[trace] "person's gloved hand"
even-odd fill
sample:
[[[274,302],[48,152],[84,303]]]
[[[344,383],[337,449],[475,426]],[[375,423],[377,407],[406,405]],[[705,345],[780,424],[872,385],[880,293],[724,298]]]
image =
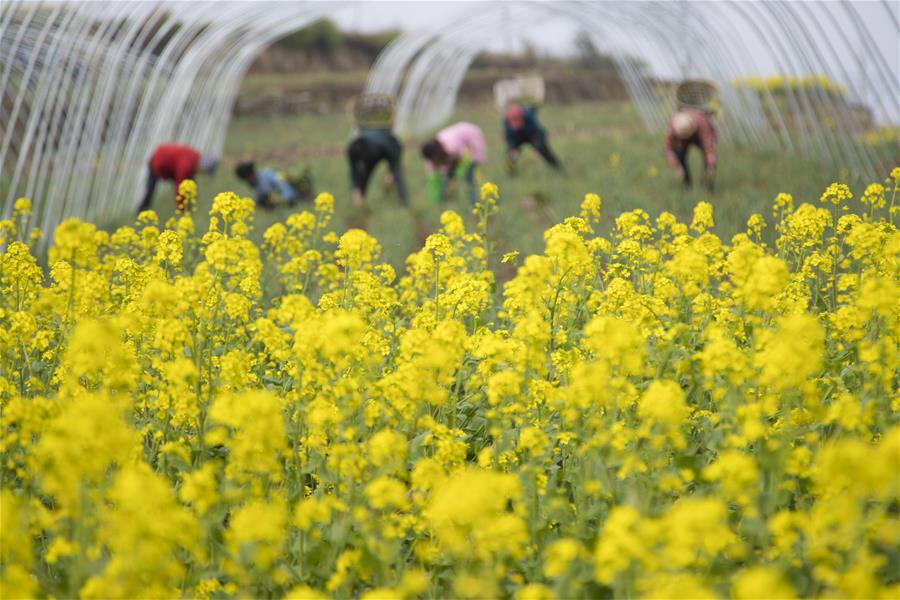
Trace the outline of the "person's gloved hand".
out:
[[[467,156],[460,159],[457,163],[452,175],[453,178],[465,179],[468,170],[472,163],[472,159]]]
[[[434,171],[429,175],[426,186],[429,198],[437,204],[441,203],[443,199],[443,186],[442,175],[438,171]]]

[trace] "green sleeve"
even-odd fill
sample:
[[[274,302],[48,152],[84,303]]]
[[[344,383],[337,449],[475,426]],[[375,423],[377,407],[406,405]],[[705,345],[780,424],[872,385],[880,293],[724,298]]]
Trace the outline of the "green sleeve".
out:
[[[434,171],[428,176],[427,187],[428,195],[435,203],[439,203],[442,201],[443,193],[443,175],[438,171]]]

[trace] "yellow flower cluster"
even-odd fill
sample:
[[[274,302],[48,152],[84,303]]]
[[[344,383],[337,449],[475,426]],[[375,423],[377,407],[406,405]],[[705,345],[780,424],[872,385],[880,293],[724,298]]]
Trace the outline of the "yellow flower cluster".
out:
[[[715,235],[714,206],[700,202],[690,222],[637,210],[619,215],[602,236],[601,197],[586,195],[580,213],[545,231],[545,253],[520,259],[515,251],[502,256],[518,272],[498,290],[490,217],[500,209],[500,190],[486,183],[468,231],[463,217],[448,211],[421,250],[409,256],[402,276],[380,261],[380,243],[363,230],[331,231],[335,198],[322,193],[312,207],[268,228],[259,247],[251,239],[254,202],[227,192],[214,198],[209,231],[195,236],[190,206],[162,227],[152,211],[110,234],[73,219],[57,227],[46,273],[28,246],[29,202],[19,200],[13,218],[0,224],[0,597],[160,597],[412,598],[431,597],[544,599],[582,597],[898,597],[900,533],[900,234],[893,223],[900,168],[886,183],[867,187],[855,212],[850,188],[835,183],[821,196],[825,207],[775,198],[772,227],[755,214],[744,232],[727,241]]]
[[[828,78],[824,73],[799,76],[789,75],[785,76],[775,75],[764,77],[755,76],[733,79],[732,84],[739,87],[747,87],[758,92],[765,90],[777,94],[784,93],[788,90],[820,90],[840,96],[846,96],[847,90],[843,85]]]

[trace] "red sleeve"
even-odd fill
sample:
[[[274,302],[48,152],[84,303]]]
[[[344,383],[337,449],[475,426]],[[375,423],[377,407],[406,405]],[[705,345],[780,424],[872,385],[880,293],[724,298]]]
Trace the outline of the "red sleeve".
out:
[[[188,154],[183,154],[176,162],[173,175],[177,187],[178,184],[185,179],[194,178],[197,168],[198,161],[196,157],[192,157]]]
[[[671,167],[676,168],[678,167],[678,160],[674,150],[675,146],[675,135],[670,123],[667,127],[667,132],[664,141],[664,150],[667,161]]]
[[[194,178],[197,170],[199,159],[199,154],[192,150],[186,148],[177,158],[174,168],[174,192],[176,205],[180,211],[182,209],[181,202],[178,192],[180,183],[186,179]]]
[[[173,175],[176,185],[186,178],[194,178],[198,168],[200,156],[196,150],[187,146],[180,146],[175,162]]]
[[[716,140],[717,135],[714,127],[707,117],[704,116],[700,121],[698,134],[699,132],[700,143],[704,153],[707,167],[714,167],[717,163]]]
[[[155,176],[161,179],[166,179],[168,174],[168,169],[171,162],[171,157],[170,146],[166,145],[161,145],[156,148],[153,154],[150,161],[151,170]]]

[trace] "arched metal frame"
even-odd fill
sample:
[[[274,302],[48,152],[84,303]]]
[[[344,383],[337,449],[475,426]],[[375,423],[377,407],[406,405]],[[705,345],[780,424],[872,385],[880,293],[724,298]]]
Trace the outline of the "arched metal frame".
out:
[[[128,215],[138,202],[150,152],[158,143],[173,140],[220,153],[239,85],[255,57],[278,38],[346,8],[342,2],[152,1],[6,0],[0,4],[0,199],[3,217],[8,217],[17,196],[34,199],[34,222],[46,232],[68,216],[107,221]],[[779,143],[789,150],[815,153],[874,178],[877,168],[899,158],[859,140],[850,106],[818,87],[786,89],[784,103],[777,103],[771,92],[733,85],[734,78],[769,71],[784,77],[822,74],[846,87],[850,99],[865,97],[882,120],[899,122],[900,80],[884,54],[868,35],[867,25],[857,6],[847,0],[816,7],[796,2],[604,2],[551,0],[510,5],[460,4],[460,18],[427,31],[405,32],[384,49],[370,72],[365,91],[397,96],[395,126],[402,135],[423,136],[450,120],[464,76],[478,53],[487,48],[496,31],[524,32],[549,19],[567,19],[590,31],[597,45],[610,54],[645,126],[657,130],[664,126],[671,104],[632,59],[644,60],[671,77],[704,77],[718,83],[724,117],[720,124],[723,136],[747,144]],[[900,24],[895,10],[883,2],[884,18],[900,39]]]
[[[175,2],[170,0],[126,2],[40,2],[9,0],[0,3],[0,196],[3,217],[10,216],[15,199],[25,195],[34,201],[33,223],[48,232],[70,215],[103,222],[129,215],[138,203],[150,153],[158,143],[174,140],[213,152],[221,152],[233,103],[245,73],[257,55],[277,39],[343,8],[343,3],[303,2]]]
[[[398,95],[395,129],[402,135],[418,137],[428,134],[451,118],[463,76],[477,54],[488,47],[492,31],[519,27],[552,17],[576,20],[612,58],[645,126],[653,131],[663,128],[673,100],[657,92],[645,73],[640,72],[630,58],[647,59],[673,77],[702,77],[718,83],[723,117],[718,125],[724,138],[747,144],[779,142],[785,149],[820,156],[873,178],[883,174],[878,170],[899,159],[883,148],[862,141],[850,101],[839,99],[819,86],[786,88],[784,102],[778,104],[768,88],[755,91],[734,82],[739,78],[772,69],[784,78],[823,75],[847,88],[847,100],[861,99],[860,86],[875,90],[870,107],[882,120],[896,124],[900,119],[900,77],[889,68],[887,58],[872,40],[856,5],[847,1],[813,7],[808,3],[782,2],[597,2],[575,1],[525,3],[511,19],[503,6],[485,10],[483,5],[429,35],[420,32],[403,35],[386,48],[370,73],[366,90]],[[883,5],[898,40],[900,27],[890,6]],[[875,72],[858,69],[859,64],[871,65]]]

